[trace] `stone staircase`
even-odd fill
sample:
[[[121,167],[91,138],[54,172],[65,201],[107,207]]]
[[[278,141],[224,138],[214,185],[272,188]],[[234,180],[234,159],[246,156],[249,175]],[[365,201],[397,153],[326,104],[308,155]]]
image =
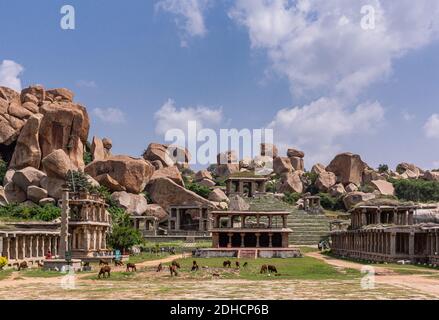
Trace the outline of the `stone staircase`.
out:
[[[289,238],[289,243],[293,245],[317,245],[320,240],[328,236],[329,232],[329,219],[323,214],[315,215],[317,214],[309,214],[305,211],[296,209],[295,207],[281,200],[276,198],[272,195],[269,194],[258,198],[246,198],[245,200],[249,202],[251,210],[260,211],[288,211],[291,213],[288,217],[288,227],[292,229],[293,231]]]

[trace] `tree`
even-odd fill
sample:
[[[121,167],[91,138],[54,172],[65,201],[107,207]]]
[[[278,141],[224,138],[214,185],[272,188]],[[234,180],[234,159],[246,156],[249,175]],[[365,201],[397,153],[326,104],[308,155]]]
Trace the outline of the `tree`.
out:
[[[395,190],[395,194],[398,199],[402,200],[418,202],[435,202],[439,201],[439,182],[420,180],[415,180],[409,179],[397,180],[393,179],[390,181],[394,186]]]
[[[78,171],[69,170],[66,176],[67,185],[71,192],[79,192],[90,191],[92,188],[91,184],[88,180],[88,179],[84,172]]]
[[[389,169],[388,165],[384,164],[380,164],[378,168],[378,172],[381,173],[386,173],[390,170]]]
[[[129,226],[121,225],[115,225],[111,234],[109,238],[109,244],[112,248],[120,250],[124,252],[133,246],[142,244],[142,236],[139,230],[137,230]]]
[[[194,192],[200,196],[206,199],[208,199],[209,195],[210,195],[211,191],[209,188],[199,184],[195,183],[189,183],[191,184],[187,184],[186,188],[189,190]]]

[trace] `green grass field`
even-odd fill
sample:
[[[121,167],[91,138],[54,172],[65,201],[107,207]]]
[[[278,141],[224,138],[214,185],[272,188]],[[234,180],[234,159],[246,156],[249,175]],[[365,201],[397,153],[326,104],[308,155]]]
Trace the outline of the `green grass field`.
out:
[[[135,255],[131,255],[129,258],[129,262],[132,263],[136,263],[134,264],[141,263],[146,261],[150,261],[162,259],[167,257],[171,254],[164,252],[166,253],[158,253],[160,254],[145,252],[140,253],[142,254]]]
[[[0,281],[10,276],[13,271],[12,269],[9,269],[5,270],[0,270]]]
[[[200,275],[204,272],[214,272],[221,273],[224,278],[240,278],[250,280],[285,279],[312,280],[349,279],[354,279],[360,277],[360,272],[351,269],[339,270],[317,259],[309,257],[303,258],[287,259],[268,259],[248,260],[240,259],[241,266],[247,261],[248,265],[246,268],[242,267],[239,271],[235,267],[235,263],[237,259],[221,258],[195,259],[201,268]],[[260,274],[260,267],[265,264],[276,266],[279,276],[264,274]],[[180,272],[190,272],[193,260],[193,258],[179,260],[182,268]],[[232,269],[223,269],[223,263],[226,259],[232,261]],[[197,273],[192,273],[194,277],[197,277]],[[208,269],[204,269],[201,267],[208,267]]]
[[[63,273],[55,271],[45,271],[41,269],[27,269],[29,270],[24,270],[20,271],[20,275],[21,277],[32,278],[44,278],[59,277],[65,275]]]

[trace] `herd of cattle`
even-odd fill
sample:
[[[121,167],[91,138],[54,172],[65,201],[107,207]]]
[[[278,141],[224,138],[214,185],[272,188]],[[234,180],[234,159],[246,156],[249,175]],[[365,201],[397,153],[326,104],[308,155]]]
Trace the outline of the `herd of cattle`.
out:
[[[101,259],[99,264],[101,268],[98,274],[98,278],[104,277],[110,277],[111,273],[111,268],[109,265],[109,263]],[[280,275],[274,265],[266,265],[262,265],[260,270],[260,274],[271,274]],[[171,277],[176,276],[179,274],[178,270],[181,269],[181,265],[177,261],[173,260],[169,266]],[[126,272],[136,272],[137,270],[135,263],[127,263],[126,268]],[[200,268],[196,261],[193,261],[191,272],[197,272]],[[229,259],[223,262],[223,268],[232,268],[232,263]],[[162,272],[165,268],[161,262],[156,269],[156,272]],[[123,266],[124,264],[121,260],[114,261],[115,266]],[[242,267],[239,261],[235,261],[235,265],[238,270]],[[244,269],[249,265],[246,261],[242,266]],[[214,278],[221,276],[217,273],[213,273]]]

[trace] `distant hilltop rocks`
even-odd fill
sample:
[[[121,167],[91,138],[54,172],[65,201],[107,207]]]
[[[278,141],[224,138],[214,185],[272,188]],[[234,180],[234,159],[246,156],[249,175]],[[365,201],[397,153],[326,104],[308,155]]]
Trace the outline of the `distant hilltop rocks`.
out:
[[[344,153],[336,155],[329,165],[314,164],[308,172],[305,168],[305,152],[290,147],[283,156],[275,144],[262,143],[259,155],[253,158],[240,159],[237,152],[230,150],[217,154],[217,163],[196,173],[190,169],[191,155],[188,149],[150,142],[140,158],[112,154],[113,143],[110,138],[94,137],[89,141],[90,120],[86,108],[75,102],[73,92],[64,88],[46,90],[42,85],[33,85],[18,92],[5,87],[0,87],[0,158],[7,164],[7,170],[0,182],[0,206],[12,203],[36,204],[43,205],[50,203],[56,204],[59,199],[69,171],[81,171],[93,187],[103,187],[110,192],[112,201],[118,206],[133,215],[150,215],[161,219],[165,218],[170,207],[177,205],[197,205],[220,209],[232,207],[244,199],[231,201],[224,192],[226,178],[233,175],[262,175],[268,178],[267,192],[277,193],[277,197],[294,199],[309,194],[319,194],[341,204],[347,210],[360,203],[382,197],[391,197],[395,195],[394,180],[417,179],[439,182],[439,172],[425,171],[413,164],[401,162],[394,172],[384,165],[377,169],[371,168],[358,154]]]

